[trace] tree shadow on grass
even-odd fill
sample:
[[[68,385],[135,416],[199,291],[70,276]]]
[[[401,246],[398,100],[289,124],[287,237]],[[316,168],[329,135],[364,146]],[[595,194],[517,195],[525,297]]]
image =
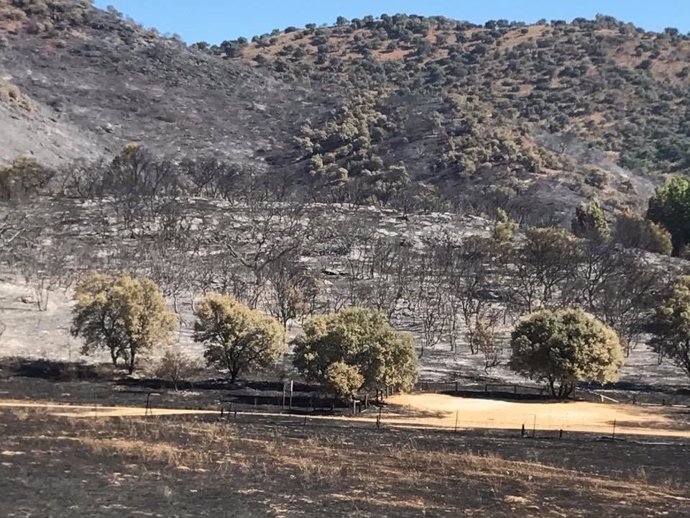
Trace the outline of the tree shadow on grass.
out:
[[[534,402],[537,403],[547,403],[551,402],[558,403],[566,402],[571,400],[563,400],[555,399],[549,395],[545,394],[527,393],[515,393],[503,391],[495,391],[449,390],[447,391],[441,391],[440,394],[471,399],[484,399],[508,401]]]
[[[0,361],[0,368],[11,375],[30,378],[38,378],[53,381],[105,381],[112,380],[115,375],[114,369],[110,366],[47,360],[41,359],[7,358]]]

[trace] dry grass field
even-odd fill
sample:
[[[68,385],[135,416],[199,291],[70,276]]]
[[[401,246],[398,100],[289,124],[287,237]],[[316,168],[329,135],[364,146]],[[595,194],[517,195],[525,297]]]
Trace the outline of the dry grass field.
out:
[[[554,431],[613,434],[614,421],[619,434],[669,436],[690,438],[690,411],[686,408],[605,404],[577,401],[555,402],[534,402],[463,398],[439,394],[394,395],[387,403],[399,409],[399,413],[386,416],[386,422],[392,424],[455,428],[457,422],[458,428],[509,429],[520,429],[524,424],[529,430]]]
[[[389,397],[386,413],[382,420],[384,425],[397,427],[508,430],[520,430],[524,424],[528,431],[578,433],[613,434],[615,423],[617,435],[635,435],[665,437],[690,438],[690,411],[686,408],[605,404],[578,401],[556,402],[533,402],[464,398],[440,394],[407,394]],[[78,418],[190,416],[218,416],[219,412],[215,410],[123,406],[64,404],[38,401],[13,400],[0,400],[0,409],[33,410],[57,417]],[[375,413],[371,412],[353,418],[341,416],[315,415],[309,417],[311,421],[335,422],[356,422],[370,424],[376,421]],[[280,420],[284,418],[290,419],[289,415],[271,412],[260,412],[264,416]],[[255,412],[240,412],[240,415],[253,415]]]
[[[386,428],[379,430],[369,424],[305,426],[244,418],[237,421],[209,422],[187,416],[143,418],[105,418],[89,419],[53,416],[36,407],[0,408],[0,515],[8,517],[135,517],[376,516],[428,517],[433,516],[563,516],[686,516],[690,505],[690,475],[687,471],[690,449],[686,442],[614,442],[585,439],[559,441],[520,439],[515,435],[455,434],[444,431]]]

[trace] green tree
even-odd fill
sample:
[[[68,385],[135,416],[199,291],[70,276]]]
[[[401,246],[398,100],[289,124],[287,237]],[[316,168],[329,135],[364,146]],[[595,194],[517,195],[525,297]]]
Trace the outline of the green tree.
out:
[[[673,244],[671,234],[662,226],[641,216],[631,212],[621,213],[617,218],[613,236],[613,240],[627,248],[636,248],[650,252],[666,255],[671,255],[673,248]]]
[[[546,310],[535,313],[522,320],[516,327],[511,336],[511,345],[513,354],[510,364],[511,369],[531,378],[547,381],[553,397],[562,398],[568,397],[574,389],[578,381],[595,381],[603,383],[615,381],[623,361],[623,349],[615,331],[591,315],[579,309],[564,309],[555,311]]]
[[[24,156],[20,156],[8,165],[0,166],[0,201],[19,201],[28,198],[37,194],[39,190],[45,187],[54,175],[53,171],[41,166],[35,159]]]
[[[361,388],[364,383],[364,379],[357,368],[342,362],[335,362],[328,366],[324,374],[324,385],[327,390],[339,398],[345,400],[351,397]]]
[[[514,220],[512,220],[504,209],[498,209],[497,213],[498,219],[494,225],[492,235],[498,244],[506,244],[511,242],[513,238],[518,225]]]
[[[306,323],[303,334],[294,341],[295,348],[294,364],[308,379],[331,387],[333,386],[328,373],[334,374],[333,368],[329,371],[332,365],[342,363],[355,369],[364,378],[361,386],[370,389],[389,387],[405,390],[411,389],[417,378],[418,363],[413,340],[410,335],[398,332],[390,326],[382,313],[362,308],[353,307],[341,310],[337,313],[317,317]],[[355,372],[348,369],[348,376],[351,380]],[[343,367],[337,367],[338,374],[343,371]]]
[[[663,185],[657,188],[649,203],[647,218],[665,227],[671,233],[673,244],[674,254],[678,254],[690,241],[690,178],[678,176],[669,180]]]
[[[604,212],[597,201],[595,200],[586,205],[583,205],[577,208],[576,212],[571,224],[573,234],[578,237],[600,241],[605,241],[610,235],[609,227]]]
[[[690,276],[682,276],[677,279],[670,294],[662,305],[658,307],[651,320],[649,330],[653,334],[649,344],[660,356],[669,358],[690,377]]]
[[[204,355],[209,364],[228,371],[231,383],[235,382],[240,373],[248,370],[269,367],[279,360],[287,349],[286,339],[283,327],[274,319],[248,307],[229,295],[211,294],[198,303],[194,334],[194,340],[205,345],[206,349]]]
[[[116,277],[98,273],[93,273],[80,282],[75,289],[72,334],[84,339],[83,354],[88,354],[98,349],[107,349],[110,353],[113,364],[117,365],[119,360],[123,360],[130,374],[134,371],[137,359],[159,346],[168,344],[177,326],[177,321],[156,284],[149,279],[133,277],[128,274]]]

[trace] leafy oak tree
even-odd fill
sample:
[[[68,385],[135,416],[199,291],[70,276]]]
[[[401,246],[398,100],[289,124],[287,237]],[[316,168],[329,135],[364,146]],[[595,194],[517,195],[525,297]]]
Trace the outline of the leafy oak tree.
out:
[[[75,289],[72,334],[84,339],[83,354],[90,354],[97,349],[105,349],[109,351],[113,364],[117,365],[120,360],[124,362],[130,374],[134,371],[137,359],[158,347],[170,343],[172,335],[177,327],[177,320],[167,304],[157,285],[148,278],[133,277],[128,274],[117,277],[99,273],[93,273],[81,281]]]
[[[575,388],[578,381],[595,381],[603,383],[616,380],[623,361],[623,349],[615,331],[591,315],[579,309],[564,309],[554,311],[546,310],[535,313],[522,320],[516,327],[511,336],[511,345],[513,354],[510,364],[511,369],[531,378],[546,381],[554,397],[567,398]]]
[[[411,389],[417,378],[417,359],[413,339],[407,334],[399,332],[391,327],[382,313],[364,308],[353,307],[344,309],[336,313],[314,318],[304,326],[304,334],[294,340],[295,350],[294,364],[309,380],[333,387],[333,377],[347,378],[346,382],[337,384],[347,387],[350,392],[358,379],[355,372],[362,376],[362,381],[357,388],[377,389],[387,387],[405,390]],[[344,364],[348,369],[340,365],[332,367],[336,364]]]
[[[276,320],[248,307],[229,295],[211,294],[199,302],[197,306],[194,334],[194,340],[205,345],[206,349],[204,355],[209,364],[228,371],[231,384],[235,382],[239,374],[245,371],[269,367],[280,359],[287,349],[286,339],[284,329]]]
[[[673,244],[674,254],[679,254],[690,241],[690,178],[678,176],[669,180],[663,185],[657,188],[654,195],[649,201],[647,217],[651,220],[663,226],[671,233]]]
[[[598,202],[595,200],[586,205],[581,206],[577,208],[571,224],[573,234],[577,237],[591,239],[598,241],[604,241],[610,236],[609,227],[604,212]]]
[[[617,217],[613,235],[613,240],[627,248],[636,248],[650,252],[666,255],[670,255],[673,249],[672,236],[664,227],[637,214],[628,211],[621,214]]]
[[[669,358],[690,377],[690,276],[681,276],[676,281],[671,292],[665,301],[656,311],[651,320],[649,330],[653,335],[649,345],[661,356]]]
[[[326,369],[323,382],[326,389],[340,399],[345,400],[351,397],[361,388],[364,383],[364,379],[357,368],[342,362],[336,362],[329,365]]]

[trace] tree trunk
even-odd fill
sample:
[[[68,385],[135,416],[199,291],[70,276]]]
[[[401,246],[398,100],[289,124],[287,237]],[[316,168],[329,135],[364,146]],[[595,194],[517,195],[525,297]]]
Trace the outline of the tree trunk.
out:
[[[117,361],[119,356],[116,350],[117,349],[111,348],[110,352],[111,356],[111,361],[112,359],[113,366],[117,367]]]
[[[135,359],[136,353],[133,351],[131,351],[128,366],[128,373],[129,375],[133,374],[135,367]]]
[[[233,386],[236,381],[239,373],[239,368],[237,367],[232,367],[230,370],[230,384]]]
[[[552,397],[557,398],[558,398],[558,395],[555,386],[555,380],[551,378],[548,378],[548,380],[550,391],[552,395]]]

